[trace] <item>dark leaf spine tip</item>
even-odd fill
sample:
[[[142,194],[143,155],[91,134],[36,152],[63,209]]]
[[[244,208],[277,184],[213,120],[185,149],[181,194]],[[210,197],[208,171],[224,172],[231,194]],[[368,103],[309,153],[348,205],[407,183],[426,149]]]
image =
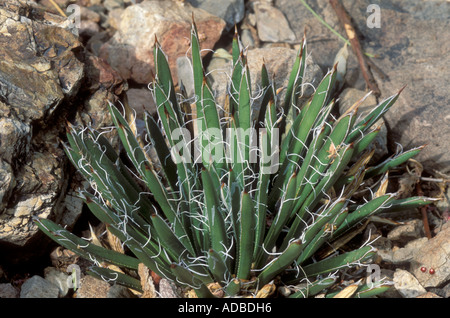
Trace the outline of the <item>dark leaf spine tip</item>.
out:
[[[302,57],[305,46],[306,45],[302,45],[300,49],[298,57],[301,58]]]
[[[406,84],[398,91],[397,95],[400,95],[405,88],[406,88],[407,84]]]
[[[194,12],[192,12],[192,17],[191,15],[192,20],[192,24],[193,28],[197,29],[195,28],[197,28],[195,21]]]
[[[336,62],[333,67],[332,73],[333,72],[334,74],[337,70],[337,67],[339,63],[340,62]]]
[[[167,117],[170,117],[169,113],[166,108],[164,108],[164,112]]]

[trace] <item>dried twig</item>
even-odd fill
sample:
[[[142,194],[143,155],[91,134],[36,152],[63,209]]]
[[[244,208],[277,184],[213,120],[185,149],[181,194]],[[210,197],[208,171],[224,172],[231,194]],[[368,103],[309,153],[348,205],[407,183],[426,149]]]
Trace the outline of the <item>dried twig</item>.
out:
[[[431,233],[428,221],[427,210],[428,205],[425,205],[420,208],[421,211],[424,228],[425,233],[428,239],[431,239]],[[418,196],[423,196],[423,192],[419,182],[418,184],[417,182],[416,188]]]
[[[49,0],[50,2],[55,8],[63,17],[67,17],[67,16],[64,12],[54,0]]]
[[[375,96],[380,97],[381,93],[373,76],[368,65],[368,63],[362,51],[361,45],[356,35],[356,31],[352,25],[350,17],[342,5],[339,0],[330,0],[330,3],[333,7],[339,19],[345,30],[351,44],[352,49],[357,57],[364,79],[369,89],[373,92]]]

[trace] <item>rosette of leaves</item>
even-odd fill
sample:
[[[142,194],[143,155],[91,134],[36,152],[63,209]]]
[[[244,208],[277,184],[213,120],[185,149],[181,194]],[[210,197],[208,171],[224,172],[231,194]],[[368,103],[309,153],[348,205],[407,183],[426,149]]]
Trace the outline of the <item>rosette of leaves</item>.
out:
[[[326,74],[309,100],[300,104],[306,55],[306,42],[304,38],[290,74],[283,101],[279,100],[279,90],[270,79],[267,68],[262,64],[260,107],[255,109],[246,57],[239,44],[239,36],[235,35],[232,48],[233,64],[225,107],[218,107],[203,67],[197,29],[192,23],[190,50],[194,82],[195,100],[189,104],[182,88],[177,90],[173,82],[167,60],[159,44],[155,41],[154,55],[156,72],[151,88],[157,107],[157,119],[146,113],[144,138],[138,134],[134,121],[112,104],[109,109],[125,155],[117,153],[104,134],[89,127],[69,127],[65,148],[67,155],[92,187],[81,191],[81,195],[92,212],[122,244],[124,252],[104,248],[76,236],[49,220],[37,219],[39,228],[61,245],[94,262],[91,274],[141,291],[140,279],[134,274],[141,263],[158,275],[197,293],[198,297],[211,297],[211,285],[230,297],[256,294],[267,286],[282,284],[294,285],[307,282],[290,297],[303,297],[317,294],[335,283],[339,270],[368,262],[376,251],[369,243],[349,252],[318,253],[344,236],[347,232],[379,211],[420,206],[431,202],[425,197],[398,198],[396,193],[386,193],[387,172],[417,154],[421,147],[399,153],[374,166],[369,165],[373,151],[367,149],[380,130],[377,122],[393,105],[400,93],[384,100],[365,117],[358,117],[359,102],[338,118],[332,115],[335,98],[332,94],[336,80],[336,67]],[[370,286],[361,285],[354,294],[361,297],[376,294],[389,286],[381,282]],[[363,199],[354,196],[359,190],[368,188],[373,180],[378,181]],[[149,155],[150,146],[155,149],[159,160],[158,170]]]

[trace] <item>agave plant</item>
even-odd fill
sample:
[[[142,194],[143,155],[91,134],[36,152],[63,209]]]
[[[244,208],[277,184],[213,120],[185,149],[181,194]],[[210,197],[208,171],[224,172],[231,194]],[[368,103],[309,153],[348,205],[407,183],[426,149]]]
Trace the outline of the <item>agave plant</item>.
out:
[[[310,99],[300,105],[306,54],[306,39],[302,42],[285,90],[283,102],[279,101],[280,91],[270,79],[267,68],[262,64],[260,108],[253,107],[250,76],[244,52],[240,47],[238,34],[233,38],[233,68],[225,107],[218,107],[203,68],[197,29],[192,23],[190,50],[194,81],[195,101],[190,105],[182,87],[176,90],[165,55],[156,40],[154,49],[155,73],[151,88],[157,107],[158,118],[145,114],[146,130],[139,135],[131,115],[110,104],[109,109],[125,155],[121,156],[111,145],[105,134],[87,127],[69,127],[65,147],[68,157],[92,187],[79,193],[92,212],[122,244],[124,252],[104,248],[76,236],[48,219],[36,220],[40,229],[60,244],[95,263],[90,272],[95,276],[114,281],[139,291],[142,287],[135,273],[141,263],[160,276],[197,293],[198,297],[212,297],[211,286],[218,286],[227,297],[240,296],[264,290],[264,286],[308,282],[290,297],[302,297],[316,294],[335,283],[339,270],[368,262],[376,251],[369,243],[349,252],[323,253],[323,249],[344,236],[346,232],[381,210],[420,206],[431,202],[423,197],[399,199],[396,193],[386,193],[387,171],[417,154],[422,147],[399,153],[374,166],[369,166],[373,151],[367,148],[380,131],[377,122],[393,105],[401,92],[383,101],[364,117],[357,115],[360,101],[338,118],[332,115],[335,99],[336,67],[325,76]],[[384,290],[388,286],[380,283],[373,286],[361,286],[356,293],[360,296],[368,296]],[[377,186],[362,199],[354,196],[357,191],[368,188],[372,179]],[[150,146],[157,151],[159,168],[149,154]],[[115,265],[116,269],[104,265]]]

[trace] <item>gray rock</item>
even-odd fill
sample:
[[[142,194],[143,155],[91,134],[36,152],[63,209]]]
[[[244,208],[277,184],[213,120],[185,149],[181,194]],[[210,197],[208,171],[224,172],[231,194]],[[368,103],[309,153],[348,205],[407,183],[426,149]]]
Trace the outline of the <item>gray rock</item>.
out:
[[[442,297],[436,294],[431,292],[428,292],[426,293],[416,297],[417,298],[442,298]]]
[[[446,284],[442,289],[442,296],[446,298],[450,298],[450,283]]]
[[[6,112],[4,117],[0,117],[0,158],[10,164],[13,164],[17,158],[23,157],[29,150],[30,143],[31,139],[31,126],[11,117],[7,117]],[[5,105],[4,104],[5,108],[10,108]]]
[[[47,281],[51,282],[51,283],[59,288],[59,297],[64,297],[68,294],[69,288],[68,280],[69,276],[69,275],[61,271],[54,267],[47,267],[44,271],[44,276]]]
[[[69,29],[65,28],[64,19],[46,12],[31,2],[13,0],[0,3],[0,101],[0,172],[5,181],[0,187],[0,243],[8,250],[3,254],[8,258],[24,258],[27,254],[22,247],[34,250],[30,245],[38,236],[39,231],[33,220],[36,217],[50,218],[60,221],[66,209],[62,203],[68,182],[65,172],[67,161],[58,139],[59,134],[64,131],[66,104],[78,94],[84,75],[84,66],[77,55],[82,48],[81,42]],[[70,227],[74,224],[62,224]]]
[[[224,0],[220,1],[214,0],[185,0],[193,6],[204,10],[223,19],[227,23],[226,27],[226,31],[227,31],[233,28],[235,24],[241,22],[244,16],[245,10],[244,0]]]
[[[394,286],[397,291],[401,294],[403,298],[414,298],[424,294],[427,292],[423,286],[419,282],[412,274],[405,270],[397,269],[394,274],[393,281],[394,279]]]
[[[284,15],[282,11],[268,3],[264,2],[257,2],[254,4],[254,8],[256,19],[256,24],[260,40],[266,42],[289,42],[287,43],[295,42],[297,39],[295,33],[291,29],[288,21]]]
[[[105,7],[107,11],[111,11],[115,9],[122,8],[124,7],[124,2],[121,0],[104,0],[103,2],[103,6]]]
[[[20,293],[18,289],[11,284],[9,283],[4,283],[0,284],[0,298],[19,298]]]
[[[108,292],[110,288],[110,284],[102,280],[97,279],[89,275],[87,275],[81,278],[80,287],[77,291],[76,296],[78,298],[108,298]]]
[[[408,242],[405,246],[400,248],[395,246],[393,247],[391,240],[383,237],[376,241],[376,245],[378,249],[377,253],[380,258],[385,262],[397,265],[406,264],[410,263],[414,258],[419,249],[427,243],[427,238],[421,238]]]
[[[243,29],[242,30],[240,36],[241,42],[244,48],[246,48],[250,49],[255,48],[255,41],[252,34],[251,30],[247,28]]]
[[[2,183],[0,185],[0,211],[1,211],[5,208],[6,204],[8,201],[14,187],[15,187],[16,183],[14,175],[12,169],[11,165],[4,161],[0,160],[0,180],[2,180]]]
[[[177,70],[178,82],[179,86],[183,85],[184,88],[187,95],[188,96],[190,97],[194,95],[194,86],[193,71],[190,59],[186,56],[182,56],[182,57],[177,58],[176,64],[177,66]]]
[[[136,111],[136,118],[143,119],[145,110],[151,114],[156,114],[156,106],[154,102],[153,96],[151,92],[148,88],[130,88],[126,93],[128,100],[129,105],[132,109]]]
[[[3,62],[0,66],[0,81],[2,85],[0,92],[3,101],[12,107],[17,117],[26,121],[41,120],[50,115],[62,101],[65,96],[73,96],[77,93],[83,77],[83,66],[73,52],[82,47],[75,35],[68,30],[58,26],[49,24],[47,15],[45,21],[38,20],[39,15],[34,15],[32,18],[15,14],[0,7],[0,30],[7,26],[8,32],[0,32],[0,39],[1,49],[0,56]]]
[[[112,9],[108,14],[108,19],[107,21],[110,27],[114,28],[112,29],[117,29],[120,23],[121,17],[125,9],[123,8]]]
[[[89,20],[83,20],[80,22],[80,26],[79,33],[80,37],[85,38],[89,38],[100,32],[100,26],[96,22]]]
[[[388,233],[387,238],[393,241],[398,241],[396,242],[404,243],[420,238],[424,236],[424,231],[423,224],[422,220],[414,219],[396,227]]]
[[[450,77],[450,63],[443,56],[450,51],[450,41],[443,40],[449,37],[450,23],[448,16],[450,5],[449,1],[425,1],[417,0],[405,1],[397,0],[380,3],[381,28],[369,28],[367,21],[371,14],[366,8],[374,2],[370,0],[361,0],[357,1],[343,0],[342,3],[354,21],[364,51],[380,56],[372,60],[387,77],[383,78],[378,72],[372,71],[382,93],[380,99],[388,97],[398,92],[401,87],[407,85],[397,102],[385,117],[389,134],[389,148],[393,153],[397,147],[396,142],[401,144],[405,150],[426,144],[425,148],[415,159],[420,161],[427,169],[436,169],[445,173],[450,171],[450,154],[446,149],[450,148],[449,140],[450,130],[449,83],[442,79]],[[277,0],[275,5],[282,10],[298,39],[306,28],[308,42],[314,42],[313,58],[324,69],[330,68],[336,53],[342,45],[342,41],[316,19],[299,1]],[[345,37],[345,32],[341,26],[334,11],[328,1],[308,3],[332,28]],[[366,88],[355,55],[351,52],[349,58],[349,67],[346,79],[348,85],[361,89]]]
[[[23,165],[16,168],[16,185],[13,191],[18,197],[14,205],[8,205],[1,216],[0,221],[0,241],[7,242],[14,245],[24,247],[36,236],[39,231],[33,220],[36,217],[46,218],[50,216],[61,218],[63,211],[62,207],[58,203],[63,194],[64,184],[67,184],[63,170],[62,162],[56,158],[48,151],[28,153],[29,158]]]
[[[58,298],[59,292],[59,288],[47,280],[37,275],[35,275],[26,281],[21,287],[20,298]]]
[[[450,98],[447,92],[449,88],[449,83],[441,79],[450,77],[450,65],[443,55],[450,50],[450,41],[435,41],[449,35],[450,21],[440,19],[440,12],[449,10],[450,6],[449,2],[443,2],[438,5],[428,6],[428,11],[419,16],[411,6],[403,7],[403,2],[393,1],[392,6],[383,10],[383,19],[402,21],[402,23],[395,23],[389,28],[389,32],[379,32],[374,40],[379,43],[380,47],[378,51],[385,59],[376,63],[389,75],[390,81],[379,81],[381,90],[387,95],[395,92],[391,88],[407,85],[393,111],[387,113],[386,120],[392,132],[392,140],[399,142],[406,148],[410,148],[427,144],[424,150],[415,159],[420,161],[426,168],[439,169],[445,172],[450,171],[450,155],[446,150],[449,146],[450,124],[450,111],[448,107]],[[417,5],[423,1],[412,1]],[[436,16],[429,15],[432,11]]]
[[[410,262],[415,256],[419,249],[426,245],[427,241],[427,238],[423,237],[422,237],[409,242],[402,248],[394,248],[392,251],[392,263],[395,264],[402,264]]]
[[[87,20],[92,21],[98,23],[101,21],[101,17],[99,13],[96,12],[89,7],[81,6],[80,9],[80,16],[81,20]]]
[[[339,39],[310,12],[304,6],[300,1],[282,0],[276,0],[275,5],[284,15],[288,22],[291,29],[296,36],[297,41],[299,44],[306,30],[307,43],[314,43],[309,45],[308,50],[316,63],[319,64],[324,71],[332,68],[335,56],[344,43]],[[339,30],[339,22],[333,9],[328,1],[314,1],[307,4],[318,14],[332,27]],[[346,8],[349,1],[344,0],[343,3]],[[353,66],[349,65],[348,74]],[[354,12],[350,11],[351,15]]]
[[[176,291],[176,286],[171,282],[164,278],[162,278],[159,283],[159,287],[160,297],[163,298],[180,298]]]
[[[107,298],[136,298],[137,296],[132,293],[127,287],[119,285],[114,285],[110,287],[107,294]]]

